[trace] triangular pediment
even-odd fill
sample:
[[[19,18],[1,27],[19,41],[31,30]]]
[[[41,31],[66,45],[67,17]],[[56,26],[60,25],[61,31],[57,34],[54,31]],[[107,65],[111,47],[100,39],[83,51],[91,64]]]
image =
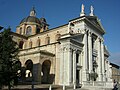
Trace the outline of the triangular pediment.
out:
[[[88,25],[89,23],[91,27],[95,27],[96,28],[103,34],[105,34],[105,31],[99,19],[95,16],[83,16],[76,18],[69,21],[69,22],[76,23],[80,22],[81,21],[85,21]]]
[[[95,16],[87,16],[86,18],[95,26],[98,28],[99,28],[100,32],[101,31],[104,35],[105,31],[99,19]]]

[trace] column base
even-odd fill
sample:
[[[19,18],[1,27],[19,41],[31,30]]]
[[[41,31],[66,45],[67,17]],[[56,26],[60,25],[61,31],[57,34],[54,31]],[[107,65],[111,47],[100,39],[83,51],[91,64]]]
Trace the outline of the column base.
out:
[[[98,74],[98,77],[97,81],[103,81],[103,74]]]
[[[84,70],[82,76],[82,81],[88,81],[89,79],[89,72],[86,70]]]

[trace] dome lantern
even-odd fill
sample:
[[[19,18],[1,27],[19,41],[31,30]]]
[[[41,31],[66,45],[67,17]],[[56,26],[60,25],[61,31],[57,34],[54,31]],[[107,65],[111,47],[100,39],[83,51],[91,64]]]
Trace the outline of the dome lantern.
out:
[[[30,12],[30,16],[32,16],[36,17],[36,13],[35,8],[34,6]]]

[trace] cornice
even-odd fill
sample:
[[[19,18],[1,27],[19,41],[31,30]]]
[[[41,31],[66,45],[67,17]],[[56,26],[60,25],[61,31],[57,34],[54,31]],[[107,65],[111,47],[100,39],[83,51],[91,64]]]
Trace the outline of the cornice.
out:
[[[12,35],[23,38],[23,39],[27,39],[29,38],[25,36],[14,32],[11,32],[11,36]]]
[[[105,31],[101,25],[100,26],[102,27],[100,28],[90,21],[88,18],[96,18],[97,19],[97,17],[95,15],[94,17],[88,16],[81,16],[83,17],[74,18],[76,19],[69,20],[69,22],[74,23],[79,23],[83,21],[85,21],[85,22],[90,24],[91,25],[96,29],[98,30],[103,34],[105,34]],[[97,21],[100,25],[100,22],[98,20]]]
[[[37,50],[37,51],[24,53],[18,55],[19,57],[22,56],[30,55],[35,54],[41,53],[42,54],[52,56],[52,57],[56,55],[45,50],[39,50],[41,51]]]

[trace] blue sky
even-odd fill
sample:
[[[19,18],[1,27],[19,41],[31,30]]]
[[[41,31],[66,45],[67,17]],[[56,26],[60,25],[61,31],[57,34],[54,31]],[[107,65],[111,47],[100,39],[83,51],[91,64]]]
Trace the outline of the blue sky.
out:
[[[79,14],[81,10],[81,4],[83,4],[85,5],[85,9],[86,15],[89,15],[90,10],[89,9],[92,4],[94,8],[94,14],[100,19],[103,26],[106,31],[105,38],[105,44],[106,44],[111,55],[110,57],[110,61],[119,65],[120,65],[120,40],[119,42],[120,36],[120,0],[0,0],[0,25],[1,25],[7,28],[9,26],[11,27],[14,32],[16,30],[16,26],[19,25],[20,21],[25,17],[29,15],[30,9],[31,11],[32,6],[35,6],[35,8],[37,12],[37,16],[38,18],[43,17],[45,17],[47,21],[51,28],[68,23],[69,20],[74,18],[79,17]]]

